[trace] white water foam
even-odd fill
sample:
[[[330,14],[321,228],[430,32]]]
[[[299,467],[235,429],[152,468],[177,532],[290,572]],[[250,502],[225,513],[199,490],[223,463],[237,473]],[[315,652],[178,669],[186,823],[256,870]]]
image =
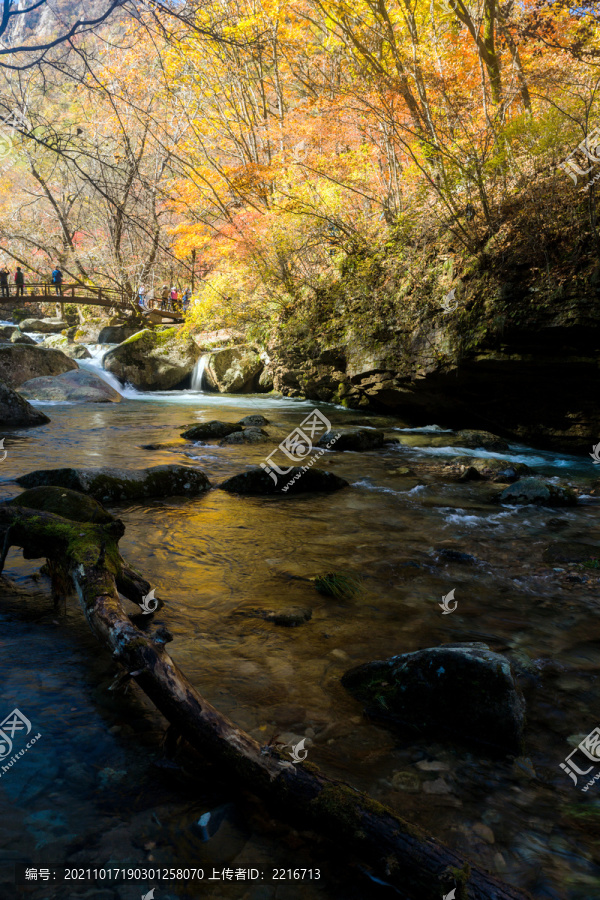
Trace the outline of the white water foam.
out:
[[[390,430],[408,433],[413,433],[417,434],[421,433],[426,434],[430,433],[435,434],[448,433],[452,433],[454,429],[445,429],[435,424],[419,427],[395,427]]]
[[[193,370],[191,380],[191,390],[197,392],[202,392],[203,390],[204,379],[206,367],[210,354],[206,353],[201,356],[196,363]]]

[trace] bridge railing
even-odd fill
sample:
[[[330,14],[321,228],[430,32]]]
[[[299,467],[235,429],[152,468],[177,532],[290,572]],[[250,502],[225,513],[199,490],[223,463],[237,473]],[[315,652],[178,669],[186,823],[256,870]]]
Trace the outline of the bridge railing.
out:
[[[74,283],[62,283],[61,285],[45,282],[38,283],[26,281],[23,287],[23,295],[63,302],[71,300],[88,300],[92,303],[111,305],[128,305],[134,298],[122,289],[96,287]],[[10,295],[20,294],[17,285],[12,282],[8,285]]]

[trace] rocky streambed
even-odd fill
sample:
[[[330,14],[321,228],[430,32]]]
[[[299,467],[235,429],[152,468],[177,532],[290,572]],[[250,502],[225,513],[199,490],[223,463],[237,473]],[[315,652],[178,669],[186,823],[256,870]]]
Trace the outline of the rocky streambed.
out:
[[[165,605],[154,618],[174,635],[169,652],[206,698],[262,743],[295,746],[304,740],[310,761],[361,789],[496,874],[536,896],[588,900],[599,892],[597,863],[599,800],[573,783],[559,766],[596,725],[597,679],[600,666],[598,608],[600,537],[593,461],[535,450],[476,432],[456,432],[319,404],[339,445],[317,446],[301,461],[336,478],[335,491],[275,492],[260,488],[273,482],[261,464],[309,415],[315,404],[260,395],[202,394],[190,390],[144,393],[122,389],[119,403],[32,402],[53,420],[36,428],[6,430],[1,489],[3,499],[16,498],[21,490],[15,479],[41,469],[87,470],[102,466],[115,476],[158,466],[189,466],[211,482],[191,497],[187,479],[150,492],[97,495],[126,524],[122,553],[148,577]],[[69,865],[245,865],[322,868],[322,884],[204,884],[202,897],[387,897],[389,890],[336,858],[331,848],[271,819],[256,805],[211,776],[186,752],[167,764],[161,746],[164,724],[138,692],[109,691],[116,673],[110,659],[99,653],[76,606],[53,610],[46,575],[11,551],[2,587],[4,705],[24,711],[44,738],[0,783],[5,868],[25,854]],[[395,657],[444,647],[445,692],[440,706],[419,694],[398,705]],[[473,689],[482,671],[449,670],[451,644],[469,665],[500,665],[504,675],[481,690]],[[139,889],[122,885],[105,888],[101,899],[138,897]],[[259,489],[241,490],[236,479],[255,469],[261,473]],[[208,842],[196,823],[211,810],[218,825]],[[358,683],[353,673],[376,661],[392,666],[393,676],[377,667]],[[179,883],[168,897],[198,896],[198,887]],[[87,490],[90,478],[79,476],[64,489]],[[33,898],[64,896],[40,887]]]

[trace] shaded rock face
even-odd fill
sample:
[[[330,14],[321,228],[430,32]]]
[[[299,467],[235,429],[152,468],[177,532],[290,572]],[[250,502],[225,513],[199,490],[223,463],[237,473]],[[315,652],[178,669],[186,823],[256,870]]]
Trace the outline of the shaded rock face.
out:
[[[8,505],[15,505],[51,513],[73,521],[103,524],[115,521],[115,517],[104,509],[97,501],[86,495],[63,487],[43,486],[24,491],[21,495],[8,501]]]
[[[111,350],[104,356],[103,363],[104,368],[116,376],[124,383],[130,383],[142,391],[170,390],[180,385],[192,372],[200,352],[195,342],[189,338],[178,338],[178,328],[169,328],[159,332],[146,329],[140,331]]]
[[[444,317],[433,314],[431,307],[417,301],[398,310],[376,339],[377,349],[367,348],[365,335],[348,324],[345,334],[335,348],[323,348],[323,339],[315,337],[306,326],[287,327],[285,340],[276,334],[268,346],[275,389],[287,396],[338,402],[350,408],[394,413],[416,424],[437,424],[458,428],[484,427],[524,443],[576,453],[587,453],[600,436],[600,411],[596,400],[600,392],[597,352],[600,336],[600,317],[596,300],[600,292],[600,284],[569,284],[566,295],[540,309],[532,307],[528,284],[537,277],[530,273],[516,284],[483,285],[474,277],[469,290],[469,312]],[[351,324],[353,307],[349,300],[345,311]]]
[[[20,321],[19,325],[22,332],[31,332],[51,334],[57,334],[69,327],[68,323],[64,321],[49,319],[35,319],[31,318]]]
[[[520,754],[525,722],[525,702],[515,684],[509,662],[505,657],[493,652],[484,643],[462,643],[430,648],[366,664],[350,670],[342,677],[342,684],[355,696],[368,704],[367,711],[384,718],[399,726],[440,737],[440,731],[455,739],[492,747],[507,753]]]
[[[270,495],[287,496],[294,494],[312,492],[332,492],[347,486],[348,482],[344,479],[332,473],[316,468],[311,468],[304,471],[302,467],[291,467],[289,472],[284,476],[280,476],[277,485],[266,471],[258,467],[253,467],[245,472],[234,476],[228,479],[219,486],[223,490],[233,493],[252,495]]]
[[[577,496],[570,488],[559,486],[535,477],[526,477],[521,479],[503,490],[498,497],[500,503],[520,505],[527,505],[531,504],[547,506],[572,506],[577,504]]]
[[[49,376],[33,379],[24,383],[19,389],[25,398],[42,401],[99,402],[97,403],[120,402],[121,396],[111,386],[94,374],[80,369],[57,376]]]
[[[38,377],[58,375],[78,369],[76,363],[59,350],[18,344],[0,344],[0,380],[4,382],[11,387],[17,387],[25,382]]]
[[[13,390],[3,383],[0,383],[0,425],[9,426],[36,426],[45,424],[51,421],[49,417],[32,406],[18,393]]]
[[[199,423],[188,427],[180,436],[185,439],[193,441],[212,440],[224,438],[231,434],[238,432],[242,432],[242,424],[227,423],[216,420],[210,420],[212,421]]]
[[[360,429],[356,431],[328,432],[322,435],[318,441],[316,446],[321,447],[329,447],[329,449],[343,451],[354,451],[361,452],[371,450],[380,449],[384,444],[384,432],[372,429]]]
[[[204,473],[191,467],[175,465],[164,465],[141,470],[122,470],[110,468],[80,469],[71,468],[36,470],[16,479],[17,483],[24,488],[30,488],[47,485],[58,486],[89,495],[100,502],[111,502],[174,496],[196,496],[210,489],[210,482]]]
[[[209,387],[222,393],[247,393],[258,389],[258,378],[263,369],[264,364],[258,352],[248,347],[234,347],[210,353],[204,374]]]

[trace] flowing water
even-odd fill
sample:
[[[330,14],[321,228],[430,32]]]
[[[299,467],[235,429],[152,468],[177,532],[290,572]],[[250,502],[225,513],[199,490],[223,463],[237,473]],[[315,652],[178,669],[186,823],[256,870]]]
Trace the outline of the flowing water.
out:
[[[600,722],[597,693],[600,653],[597,571],[544,564],[541,551],[555,539],[600,545],[600,510],[591,491],[592,461],[512,445],[504,454],[451,447],[451,432],[318,404],[335,426],[379,425],[400,442],[370,453],[326,453],[318,464],[346,478],[351,486],[332,495],[242,497],[215,490],[195,500],[171,499],[111,507],[127,524],[121,552],[144,573],[166,603],[152,624],[164,623],[175,636],[169,653],[203,695],[261,743],[307,741],[309,759],[331,775],[349,781],[482,866],[544,900],[591,900],[600,896],[598,861],[600,809],[597,787],[583,794],[558,767],[568,752]],[[110,690],[116,670],[108,654],[98,648],[75,601],[55,612],[39,562],[27,562],[13,549],[0,590],[2,717],[17,706],[43,736],[0,778],[0,896],[59,898],[84,895],[90,887],[32,886],[24,896],[9,885],[13,861],[88,867],[149,867],[258,868],[267,880],[160,884],[156,898],[385,898],[400,894],[376,884],[325,845],[268,816],[251,797],[238,794],[191,754],[167,765],[161,747],[165,723],[134,686],[126,692]],[[312,403],[258,396],[202,394],[197,391],[142,393],[121,386],[101,369],[103,347],[82,364],[118,387],[123,399],[119,404],[39,404],[53,420],[42,428],[7,431],[0,492],[4,498],[20,493],[12,478],[36,468],[68,466],[133,468],[180,462],[203,469],[213,484],[260,461],[315,407]],[[471,746],[398,734],[363,717],[361,705],[341,688],[340,675],[358,663],[454,641],[483,641],[512,661],[528,705],[527,750],[519,760],[493,758]],[[543,475],[565,479],[585,490],[582,505],[564,510],[498,506],[487,483],[448,483],[442,466],[458,454],[525,461]],[[141,445],[177,441],[183,425],[215,418],[232,422],[257,411],[269,418],[272,445],[187,445],[150,451]],[[361,592],[350,601],[317,594],[311,578],[332,571],[358,576]],[[282,628],[251,615],[253,609],[310,608],[313,618],[297,628]],[[152,884],[142,880],[135,884],[106,886],[91,900],[137,900]],[[273,868],[320,868],[320,881],[271,883]],[[474,566],[444,561],[438,551],[451,547],[477,557]],[[223,822],[209,841],[197,821],[215,808]],[[442,616],[438,603],[453,587],[458,604],[455,614]],[[421,485],[393,473],[401,465],[417,471]]]

